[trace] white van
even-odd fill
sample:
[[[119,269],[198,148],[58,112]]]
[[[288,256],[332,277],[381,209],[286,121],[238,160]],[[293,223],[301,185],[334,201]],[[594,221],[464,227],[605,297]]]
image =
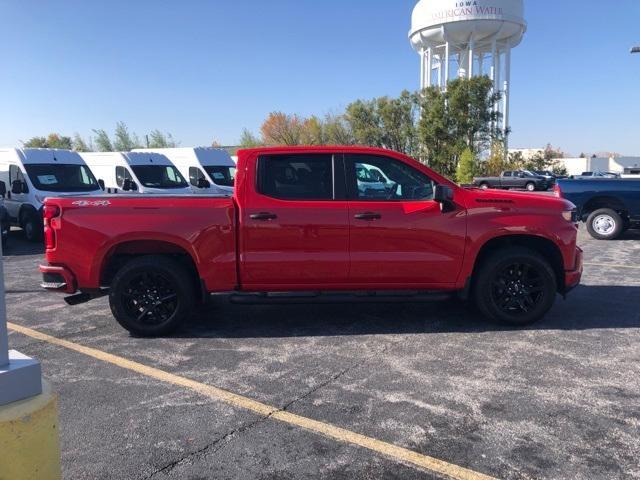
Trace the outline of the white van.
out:
[[[107,193],[114,193],[167,194],[172,195],[183,194],[191,194],[192,192],[188,184],[177,168],[164,155],[151,152],[89,152],[80,154]]]
[[[165,155],[180,171],[184,177],[188,179],[194,193],[203,194],[232,195],[236,169],[236,164],[225,150],[213,148],[167,148],[165,149],[139,149],[133,151],[140,152],[147,152],[152,151]]]
[[[41,239],[43,232],[42,209],[44,200],[48,196],[93,195],[103,194],[98,182],[78,153],[66,150],[48,149],[11,149],[0,149],[0,193],[4,192],[4,202],[11,224],[22,228],[28,240],[37,241]]]

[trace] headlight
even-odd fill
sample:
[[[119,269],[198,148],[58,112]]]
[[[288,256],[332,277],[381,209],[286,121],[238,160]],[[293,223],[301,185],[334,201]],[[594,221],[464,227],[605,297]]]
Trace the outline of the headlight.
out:
[[[577,211],[578,210],[575,209],[571,210],[567,210],[562,212],[562,215],[565,220],[572,223],[578,223],[578,216]]]

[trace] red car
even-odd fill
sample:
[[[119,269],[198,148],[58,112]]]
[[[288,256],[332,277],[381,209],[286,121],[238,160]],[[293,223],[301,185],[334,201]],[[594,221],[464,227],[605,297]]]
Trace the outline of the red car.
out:
[[[546,196],[462,188],[405,155],[381,149],[358,147],[286,147],[240,150],[233,197],[119,195],[47,199],[44,211],[47,264],[40,267],[44,288],[76,294],[67,300],[71,305],[108,293],[112,312],[119,323],[133,334],[147,336],[166,335],[182,322],[197,302],[204,301],[211,292],[230,292],[237,300],[274,301],[335,293],[358,292],[384,299],[388,295],[420,295],[446,292],[472,299],[487,318],[518,325],[530,323],[544,316],[553,305],[557,294],[564,295],[579,283],[582,271],[582,252],[576,245],[577,230],[575,206],[566,200]]]

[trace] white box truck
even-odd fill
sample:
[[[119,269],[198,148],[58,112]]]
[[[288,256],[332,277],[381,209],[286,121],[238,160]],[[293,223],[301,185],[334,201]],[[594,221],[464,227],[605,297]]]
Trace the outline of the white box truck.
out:
[[[236,164],[225,150],[213,148],[166,148],[164,149],[139,149],[135,152],[155,152],[165,155],[180,171],[184,177],[188,179],[194,193],[201,194],[232,195],[236,169]]]
[[[98,195],[103,193],[98,182],[78,153],[66,150],[50,149],[23,149],[9,148],[0,150],[0,193],[4,192],[4,204],[11,224],[22,228],[28,240],[37,241],[41,240],[43,233],[42,207],[46,196]]]
[[[167,194],[171,195],[192,194],[191,189],[183,176],[167,157],[161,154],[150,152],[89,152],[80,154],[107,193],[114,194],[122,193],[133,194]]]

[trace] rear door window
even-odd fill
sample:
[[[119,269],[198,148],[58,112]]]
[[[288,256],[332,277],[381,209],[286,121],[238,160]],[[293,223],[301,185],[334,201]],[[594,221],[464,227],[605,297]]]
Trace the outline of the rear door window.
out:
[[[293,155],[272,155],[260,157],[258,165],[258,191],[264,195],[275,198],[287,200],[330,200],[334,199],[333,178],[333,157],[329,154],[303,154]]]

